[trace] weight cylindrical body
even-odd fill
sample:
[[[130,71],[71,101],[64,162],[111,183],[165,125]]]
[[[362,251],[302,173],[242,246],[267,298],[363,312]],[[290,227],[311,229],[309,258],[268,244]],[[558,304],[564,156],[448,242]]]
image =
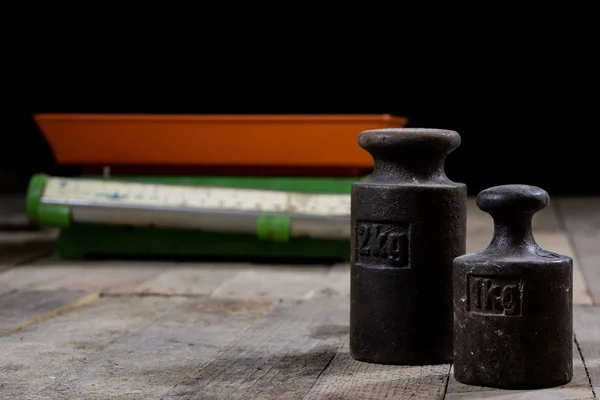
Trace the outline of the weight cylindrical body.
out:
[[[547,205],[548,195],[542,189],[521,185],[507,185],[488,189],[479,194],[477,201],[481,209],[493,215],[495,224],[494,237],[489,247],[479,252],[459,257],[454,261],[454,312],[455,316],[454,335],[454,376],[458,381],[466,384],[511,389],[534,389],[568,384],[572,377],[573,341],[572,314],[572,258],[541,249],[535,241],[531,229],[532,214]]]
[[[443,172],[443,162],[447,153],[458,147],[460,138],[456,132],[435,130],[395,129],[362,132],[359,144],[371,153],[375,161],[375,171],[368,181],[354,184],[351,193],[351,238],[352,242],[351,269],[350,346],[351,355],[357,360],[383,364],[399,364],[418,365],[444,363],[452,361],[452,263],[454,258],[465,253],[466,219],[466,185],[449,181]]]

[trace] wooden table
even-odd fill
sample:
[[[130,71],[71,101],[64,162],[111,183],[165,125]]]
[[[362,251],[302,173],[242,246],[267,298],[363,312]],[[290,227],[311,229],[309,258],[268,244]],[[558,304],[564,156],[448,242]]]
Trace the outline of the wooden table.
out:
[[[534,218],[535,237],[543,247],[572,256],[575,262],[574,285],[574,380],[563,387],[534,391],[507,391],[461,385],[452,378],[450,365],[426,366],[380,366],[353,361],[348,352],[349,266],[298,266],[125,261],[67,262],[48,259],[55,232],[7,232],[0,234],[0,398],[13,399],[356,399],[589,399],[600,393],[600,295],[600,198],[554,198],[552,205]],[[491,218],[477,209],[470,198],[468,227],[468,252],[487,246],[491,236]]]

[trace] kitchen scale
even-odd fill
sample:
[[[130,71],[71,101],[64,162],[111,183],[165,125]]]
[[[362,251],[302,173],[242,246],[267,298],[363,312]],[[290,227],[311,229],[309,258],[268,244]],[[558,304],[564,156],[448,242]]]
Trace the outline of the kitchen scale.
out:
[[[89,175],[72,178],[37,175],[32,178],[28,192],[28,215],[37,225],[58,227],[60,232],[54,256],[64,258],[79,258],[95,256],[239,258],[331,259],[348,261],[350,254],[350,190],[351,184],[372,171],[373,159],[357,143],[358,134],[367,129],[402,128],[408,123],[408,118],[384,114],[329,115],[265,114],[252,115],[218,114],[42,114],[33,115],[36,123],[51,149],[58,165],[77,168]]]

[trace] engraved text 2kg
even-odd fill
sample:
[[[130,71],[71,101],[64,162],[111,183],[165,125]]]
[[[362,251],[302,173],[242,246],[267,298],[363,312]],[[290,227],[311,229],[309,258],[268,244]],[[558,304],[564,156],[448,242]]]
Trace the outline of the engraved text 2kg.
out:
[[[402,225],[396,225],[366,222],[358,222],[356,229],[357,241],[356,258],[357,262],[367,264],[376,264],[402,268],[409,268],[409,262],[408,251],[409,247],[408,240],[408,224]]]

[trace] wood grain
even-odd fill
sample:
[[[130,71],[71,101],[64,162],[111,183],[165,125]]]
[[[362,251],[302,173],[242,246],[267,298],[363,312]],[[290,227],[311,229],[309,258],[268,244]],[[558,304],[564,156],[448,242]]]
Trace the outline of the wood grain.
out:
[[[244,269],[251,269],[252,265],[242,264],[221,264],[199,263],[188,263],[176,265],[147,280],[136,285],[126,292],[131,293],[149,295],[153,294],[166,295],[195,296],[204,296],[209,295],[218,287]],[[112,293],[120,293],[121,291],[113,288]]]
[[[87,357],[85,362],[58,376],[54,384],[46,387],[42,393],[50,398],[54,398],[58,394],[66,398],[75,399],[137,398],[162,397],[187,375],[195,374],[204,364],[213,360],[219,350],[233,340],[254,321],[270,310],[270,304],[265,302],[205,298],[195,299],[170,298],[162,301],[163,306],[170,304],[168,311],[150,323],[115,340],[95,354]],[[141,302],[130,302],[131,311],[136,310]]]
[[[57,234],[57,230],[41,230],[39,231],[12,231],[0,232],[0,272],[10,268],[51,254]],[[2,290],[2,286],[0,286],[0,291]]]
[[[590,197],[588,198],[565,198],[559,199],[559,213],[564,221],[564,225],[569,235],[581,267],[584,278],[588,286],[595,305],[600,301],[600,197]]]
[[[0,338],[0,352],[2,359],[0,366],[1,377],[0,398],[15,399],[61,399],[66,398],[58,392],[51,389],[67,375],[81,367],[112,343],[146,325],[169,309],[179,304],[180,299],[148,298],[104,298],[66,314],[45,321],[41,324],[29,327],[15,334]],[[139,359],[143,358],[144,350],[133,355]],[[102,397],[102,393],[98,393],[98,397]]]
[[[353,359],[349,353],[348,342],[346,341],[327,368],[302,400],[319,400],[334,399],[357,400],[394,399],[434,400],[443,398],[450,368],[449,364],[426,366],[399,366],[381,365],[359,362]]]
[[[211,296],[227,298],[241,298],[245,299],[256,298],[276,300],[281,299],[304,299],[310,297],[318,283],[328,277],[330,267],[319,266],[276,265],[278,266],[255,266],[251,269],[247,269],[242,271],[213,291]]]
[[[330,362],[348,333],[348,304],[336,297],[297,301],[285,301],[275,310],[267,315],[252,326],[208,363],[186,379],[179,383],[173,391],[163,398],[194,399],[200,398],[233,400],[238,399],[301,399],[314,384],[318,377]]]
[[[43,259],[32,263],[8,270],[0,275],[0,281],[5,289],[49,291],[73,291],[89,293],[96,292],[124,291],[142,282],[155,276],[176,263],[165,262],[116,261],[61,261],[49,259]]]
[[[468,385],[460,384],[453,376],[453,369],[451,372],[446,395],[446,399],[457,400],[487,399],[542,400],[554,399],[569,400],[593,399],[594,395],[590,386],[585,366],[575,343],[573,349],[574,359],[573,365],[574,371],[574,375],[572,381],[566,385],[558,387],[552,388],[533,390],[506,390]]]
[[[56,292],[34,291],[16,291],[0,297],[0,338],[14,333],[33,325],[87,304],[97,299],[98,295],[83,295],[77,292],[63,291]]]
[[[574,311],[574,328],[577,344],[581,352],[592,387],[596,396],[600,396],[600,307],[576,307]]]

